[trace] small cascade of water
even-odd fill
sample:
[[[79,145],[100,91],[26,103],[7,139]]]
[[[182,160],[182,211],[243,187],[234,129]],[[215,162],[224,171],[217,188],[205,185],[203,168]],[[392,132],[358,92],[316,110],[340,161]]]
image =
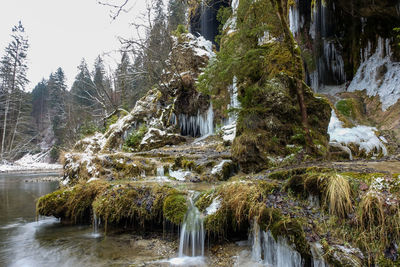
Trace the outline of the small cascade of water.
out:
[[[302,260],[301,255],[290,246],[285,238],[279,236],[278,240],[275,240],[270,231],[266,232],[265,231],[261,231],[259,226],[255,221],[253,224],[253,228],[250,234],[250,238],[252,241],[252,261],[259,264],[262,264],[262,266],[268,266],[291,267],[302,267]]]
[[[313,258],[313,267],[327,267],[329,266],[325,261],[323,258],[323,254],[322,245],[319,243],[315,243],[311,244],[311,251]]]
[[[186,114],[179,114],[179,125],[181,130],[181,134],[186,136],[199,137],[207,136],[213,134],[214,130],[213,122],[214,120],[214,113],[211,103],[209,107],[205,114],[200,114],[200,110],[196,116],[190,116]]]
[[[164,166],[158,166],[157,169],[157,175],[158,177],[162,177],[165,176],[164,173]]]
[[[95,238],[97,238],[101,236],[101,234],[99,232],[99,226],[101,222],[100,218],[98,218],[96,213],[93,210],[93,228],[91,236]]]
[[[193,257],[200,256],[204,257],[204,249],[205,235],[203,223],[203,219],[200,212],[193,202],[193,198],[190,198],[190,204],[181,229],[180,238],[179,253],[179,257],[189,256]]]
[[[399,0],[396,6],[396,10],[398,15],[400,16],[400,2]]]
[[[206,266],[204,255],[205,233],[203,223],[203,219],[202,215],[198,209],[194,204],[193,200],[194,198],[192,194],[189,199],[189,207],[182,225],[180,235],[179,249],[178,253],[178,257],[168,260],[171,266],[188,266],[193,267],[202,266]]]

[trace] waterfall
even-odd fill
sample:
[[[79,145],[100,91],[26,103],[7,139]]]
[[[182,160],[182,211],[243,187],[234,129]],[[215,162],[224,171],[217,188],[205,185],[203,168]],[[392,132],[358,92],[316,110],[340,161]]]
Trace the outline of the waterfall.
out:
[[[311,244],[311,250],[313,258],[313,267],[327,267],[329,266],[325,261],[323,258],[323,252],[322,245],[319,243],[315,243]]]
[[[93,212],[93,228],[92,232],[91,237],[96,238],[100,237],[102,235],[99,232],[99,228],[100,222],[101,224],[100,217],[99,219],[94,211]]]
[[[164,166],[158,166],[157,169],[157,176],[160,177],[164,177],[165,176],[164,171]]]
[[[185,136],[200,137],[207,136],[213,134],[214,130],[213,122],[214,120],[214,115],[212,105],[211,103],[209,107],[205,114],[200,114],[200,110],[196,116],[190,116],[186,114],[181,114],[178,116],[179,120],[179,125],[181,130],[181,134]]]
[[[270,231],[266,232],[265,231],[261,231],[259,225],[254,221],[252,230],[250,234],[250,238],[252,241],[252,261],[261,264],[264,266],[289,267],[302,267],[302,260],[301,255],[290,246],[285,238],[279,236],[278,240],[275,240]]]
[[[190,198],[190,204],[181,229],[180,238],[179,253],[179,257],[188,256],[194,257],[199,256],[204,256],[204,246],[205,236],[203,223],[203,219],[200,212],[193,202],[192,198]]]
[[[198,209],[193,202],[193,195],[189,199],[189,207],[187,212],[183,223],[181,228],[179,246],[178,257],[170,259],[168,262],[173,266],[206,266],[204,255],[205,234],[202,215]]]
[[[325,86],[340,85],[346,82],[345,64],[341,52],[341,44],[334,37],[334,32],[333,15],[328,6],[327,2],[323,0],[317,0],[312,7],[311,21],[309,33],[314,42],[314,48],[318,53],[315,59],[316,68],[309,74],[308,81],[312,89],[316,92],[323,90]],[[289,20],[291,23],[291,29],[295,34],[301,26],[302,14],[296,15],[294,6],[293,8],[292,14],[289,10]],[[296,25],[300,22],[300,26]]]
[[[342,83],[346,81],[346,77],[344,69],[344,61],[340,53],[338,53],[333,42],[328,41],[324,40],[323,43],[323,55],[327,66],[327,70],[331,72],[335,79],[336,80],[340,83]]]

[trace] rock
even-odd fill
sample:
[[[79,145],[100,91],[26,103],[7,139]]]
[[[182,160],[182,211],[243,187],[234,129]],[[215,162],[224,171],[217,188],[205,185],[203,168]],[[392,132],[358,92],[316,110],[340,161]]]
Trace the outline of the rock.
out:
[[[143,151],[145,150],[149,150],[166,146],[167,145],[177,145],[181,143],[186,141],[186,140],[183,136],[176,134],[168,133],[159,129],[155,128],[150,128],[145,135],[142,140],[139,147],[139,150]]]
[[[230,178],[234,173],[237,169],[236,164],[231,160],[222,160],[218,165],[214,166],[211,172],[211,174],[218,178],[220,180],[226,180]]]

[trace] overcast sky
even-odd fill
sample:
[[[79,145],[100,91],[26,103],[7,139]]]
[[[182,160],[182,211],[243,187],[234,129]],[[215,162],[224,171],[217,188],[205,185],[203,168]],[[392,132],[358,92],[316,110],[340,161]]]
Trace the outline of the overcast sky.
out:
[[[99,5],[96,0],[1,0],[0,7],[0,56],[4,55],[4,49],[9,42],[12,27],[21,20],[28,35],[30,46],[28,53],[29,65],[28,77],[31,82],[26,90],[31,90],[44,77],[46,78],[59,67],[63,68],[66,74],[68,86],[71,86],[77,73],[77,67],[84,56],[92,69],[95,58],[104,52],[114,51],[120,47],[117,36],[132,37],[134,30],[128,26],[145,8],[145,0],[130,0],[129,4],[130,12],[121,14],[116,21],[112,21],[109,15],[109,8]],[[110,57],[107,61],[111,63],[113,61]]]

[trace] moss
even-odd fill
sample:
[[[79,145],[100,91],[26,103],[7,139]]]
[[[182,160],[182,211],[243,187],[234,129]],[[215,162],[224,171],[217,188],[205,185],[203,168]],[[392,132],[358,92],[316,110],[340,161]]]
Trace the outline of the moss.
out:
[[[140,126],[138,130],[132,132],[125,141],[124,147],[130,149],[134,149],[138,147],[144,136],[148,130],[147,126],[144,124]]]
[[[336,107],[339,112],[343,115],[347,117],[353,117],[353,104],[351,100],[352,99],[344,99],[342,100],[341,100],[336,103]]]
[[[37,200],[36,207],[36,212],[38,215],[49,216],[53,216],[57,218],[61,218],[66,216],[65,215],[67,210],[67,208],[66,204],[72,192],[70,189],[62,189],[54,192],[41,197]]]
[[[164,217],[168,220],[176,225],[180,225],[183,221],[188,208],[187,206],[187,202],[185,196],[182,194],[173,194],[166,197],[166,198],[164,202],[163,209]]]
[[[220,199],[220,206],[216,213],[208,216],[205,218],[204,225],[206,230],[220,237],[226,236],[228,232],[232,235],[243,231],[247,232],[249,225],[254,218],[263,218],[266,216],[265,205],[264,201],[269,194],[279,189],[279,184],[275,182],[259,181],[233,181],[220,186],[216,189],[202,195],[196,203],[196,205],[202,212],[212,203],[213,199],[218,198]]]
[[[299,221],[299,219],[287,218],[280,220],[273,224],[271,228],[271,232],[275,239],[281,236],[287,238],[290,244],[294,244],[297,251],[301,254],[303,258],[311,258],[310,246],[307,240],[302,226],[304,223]]]
[[[156,226],[161,226],[164,218],[175,224],[180,224],[183,218],[187,208],[186,201],[184,195],[177,190],[165,185],[163,186],[158,185],[134,183],[112,184],[106,182],[96,181],[86,184],[79,184],[71,188],[56,191],[40,198],[37,203],[37,215],[54,216],[73,223],[86,223],[91,221],[91,215],[93,210],[105,223],[107,229],[108,224],[118,225],[122,223],[126,226],[131,226],[135,225],[145,229],[146,222]]]
[[[110,125],[111,125],[117,122],[119,118],[117,114],[114,114],[114,115],[107,119],[106,122],[105,127],[105,131],[107,131],[109,129]]]
[[[107,183],[99,181],[95,181],[88,184],[85,183],[77,185],[71,188],[59,190],[40,198],[37,202],[37,213],[41,215],[52,216],[77,223],[87,222],[90,221],[91,207],[94,198],[108,187]]]
[[[177,190],[165,185],[164,186],[156,185],[144,185],[136,183],[128,183],[121,185],[115,186],[109,189],[97,197],[93,203],[93,208],[97,215],[105,222],[106,228],[108,224],[119,224],[124,223],[130,225],[136,225],[144,229],[147,221],[154,225],[161,225],[164,217],[163,212],[164,206],[164,202],[169,195],[178,194]]]

